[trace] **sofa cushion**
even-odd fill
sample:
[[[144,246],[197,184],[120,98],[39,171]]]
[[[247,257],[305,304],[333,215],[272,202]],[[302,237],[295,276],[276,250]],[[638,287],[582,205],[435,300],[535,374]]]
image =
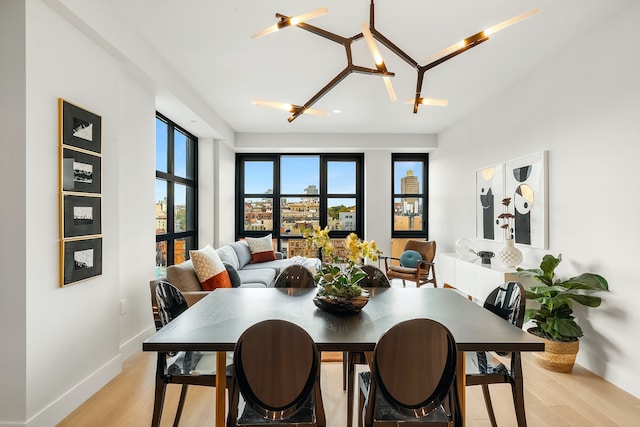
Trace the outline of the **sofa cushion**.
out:
[[[269,268],[265,268],[261,269],[245,269],[237,270],[243,284],[256,283],[262,284],[266,287],[270,287],[274,280],[276,275],[276,270]]]
[[[238,260],[238,270],[242,269],[251,262],[251,253],[248,244],[244,241],[237,241],[229,244],[236,253]]]
[[[228,263],[223,261],[223,263],[226,269],[230,279],[232,287],[235,288],[240,287],[241,283],[242,285],[241,279],[238,273],[238,272],[234,266]]]
[[[229,264],[236,269],[240,268],[239,267],[239,262],[238,257],[236,253],[230,245],[226,245],[216,249],[216,250],[222,261]]]
[[[252,263],[260,263],[268,261],[272,261],[276,259],[272,241],[272,235],[271,233],[266,236],[258,238],[247,237],[246,240],[250,250]]]
[[[213,290],[219,288],[230,288],[232,287],[229,275],[222,261],[215,250],[209,244],[202,249],[189,251],[190,256],[194,269],[202,287],[205,290]]]
[[[194,292],[203,290],[201,285],[195,273],[191,259],[179,264],[168,266],[166,270],[166,277],[169,282],[178,288],[181,292]]]

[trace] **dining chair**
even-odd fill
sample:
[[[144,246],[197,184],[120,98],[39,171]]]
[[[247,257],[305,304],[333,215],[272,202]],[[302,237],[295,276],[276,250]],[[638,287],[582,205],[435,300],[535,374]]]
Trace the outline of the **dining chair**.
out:
[[[189,385],[198,385],[215,387],[216,381],[216,352],[182,351],[174,354],[169,354],[165,357],[158,356],[158,364],[162,364],[161,368],[164,373],[161,379],[156,380],[154,407],[154,417],[159,425],[162,412],[167,384],[182,384],[181,391],[174,421],[174,427],[178,426],[183,409]],[[181,291],[166,281],[158,281],[155,287],[156,298],[160,320],[163,327],[184,312],[188,308],[187,303]],[[232,355],[228,355],[226,372],[227,388],[231,389],[233,385],[233,374]]]
[[[314,341],[304,329],[288,321],[272,319],[257,323],[245,330],[237,341],[234,352],[234,387],[231,393],[227,423],[227,427],[244,426],[311,426],[324,427],[326,423],[320,385],[320,356]],[[240,405],[242,399],[245,405]],[[239,414],[239,408],[243,408]]]
[[[316,287],[312,271],[303,265],[293,264],[282,269],[280,273],[274,281],[273,287],[280,288],[305,288]]]
[[[405,281],[409,280],[415,282],[417,287],[431,282],[437,288],[434,258],[436,251],[436,242],[423,240],[408,240],[405,245],[403,252],[399,258],[384,256],[379,257],[384,259],[386,274],[389,280],[396,278],[402,280],[403,286],[406,286]],[[400,264],[398,265],[392,261],[396,261]]]
[[[524,393],[522,368],[520,352],[501,353],[485,352],[466,352],[466,386],[481,385],[485,403],[492,426],[497,426],[490,395],[489,384],[508,383],[511,387],[518,427],[526,427],[526,420],[524,404]],[[496,288],[489,294],[484,303],[485,308],[520,328],[522,328],[524,318],[526,301],[523,286],[517,282],[507,282]]]
[[[364,372],[359,375],[359,426],[367,426],[394,427],[406,423],[414,426],[444,426],[451,427],[458,424],[460,411],[455,380],[457,353],[455,340],[449,330],[439,322],[429,319],[411,319],[397,324],[389,329],[379,340],[374,349],[371,371]]]
[[[391,287],[390,282],[382,270],[375,266],[370,264],[366,264],[359,267],[368,275],[366,277],[360,280],[359,285],[364,288],[387,288]],[[349,374],[353,379],[354,365],[358,363],[366,363],[365,352],[348,352],[344,351],[342,360],[343,364],[343,390],[347,390],[347,379]],[[352,371],[348,371],[350,367]]]

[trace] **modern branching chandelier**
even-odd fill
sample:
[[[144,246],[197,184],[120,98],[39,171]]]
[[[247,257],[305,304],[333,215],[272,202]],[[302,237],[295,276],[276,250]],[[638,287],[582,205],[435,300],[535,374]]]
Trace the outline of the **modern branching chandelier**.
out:
[[[376,41],[387,48],[417,71],[417,79],[415,96],[406,102],[413,105],[413,112],[417,113],[419,105],[446,106],[449,102],[445,99],[435,99],[425,98],[421,96],[423,82],[425,73],[440,64],[488,40],[491,35],[540,12],[540,8],[533,9],[470,36],[450,46],[424,60],[426,65],[421,65],[375,28],[375,9],[374,0],[371,0],[369,24],[363,23],[361,27],[361,33],[347,38],[311,25],[306,22],[327,13],[327,8],[318,9],[311,12],[296,16],[287,16],[276,12],[277,23],[251,36],[252,40],[291,26],[295,26],[344,46],[347,62],[347,66],[314,95],[304,105],[296,105],[270,101],[254,100],[255,105],[285,110],[293,114],[287,119],[290,123],[302,114],[310,114],[328,116],[329,113],[311,108],[315,103],[349,75],[353,73],[358,73],[381,76],[385,84],[387,91],[392,102],[397,99],[390,78],[394,76],[393,72],[388,71],[378,48]],[[351,45],[361,38],[365,40],[374,60],[375,68],[369,68],[356,65],[353,62]]]

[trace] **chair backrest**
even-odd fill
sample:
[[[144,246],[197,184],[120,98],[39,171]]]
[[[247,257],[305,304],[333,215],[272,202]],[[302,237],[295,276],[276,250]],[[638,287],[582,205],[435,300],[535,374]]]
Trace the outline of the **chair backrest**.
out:
[[[244,332],[236,343],[234,354],[234,375],[240,392],[248,405],[265,418],[276,420],[286,419],[300,409],[312,392],[321,405],[320,382],[320,359],[318,350],[313,340],[305,330],[295,324],[282,320],[266,320],[253,325]]]
[[[424,415],[442,404],[454,385],[457,356],[455,340],[447,328],[438,322],[430,319],[414,319],[399,323],[391,328],[381,337],[374,350],[372,374],[372,387],[379,389],[393,407],[403,413]]]
[[[366,277],[361,280],[358,284],[362,287],[380,287],[387,288],[391,286],[389,280],[386,276],[382,270],[370,264],[366,264],[360,267],[367,275]]]
[[[187,303],[182,293],[176,287],[165,281],[159,281],[156,285],[156,297],[158,308],[158,313],[163,326],[171,321],[187,309],[188,307]]]
[[[404,251],[411,250],[419,252],[424,260],[432,263],[435,256],[436,250],[436,242],[434,241],[412,240],[408,240],[405,245]]]
[[[283,269],[275,280],[274,287],[279,288],[304,288],[315,287],[315,284],[312,272],[306,267],[302,265],[295,264],[286,267]]]
[[[526,300],[524,297],[524,288],[519,282],[507,282],[495,288],[487,297],[484,303],[484,307],[513,324],[521,328],[524,320]]]

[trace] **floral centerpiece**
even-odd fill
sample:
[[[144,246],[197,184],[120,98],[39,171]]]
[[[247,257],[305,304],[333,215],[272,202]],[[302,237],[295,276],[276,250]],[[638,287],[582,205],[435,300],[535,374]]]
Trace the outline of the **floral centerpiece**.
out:
[[[325,258],[331,262],[323,262],[314,277],[315,284],[320,287],[318,296],[344,300],[352,300],[363,296],[363,289],[357,284],[367,275],[359,266],[365,258],[376,261],[381,253],[377,248],[376,242],[360,240],[355,232],[350,234],[345,238],[346,257],[336,254],[336,249],[329,236],[329,228],[320,229],[319,225],[314,225],[312,230],[304,230],[303,235],[308,245],[321,251]]]

